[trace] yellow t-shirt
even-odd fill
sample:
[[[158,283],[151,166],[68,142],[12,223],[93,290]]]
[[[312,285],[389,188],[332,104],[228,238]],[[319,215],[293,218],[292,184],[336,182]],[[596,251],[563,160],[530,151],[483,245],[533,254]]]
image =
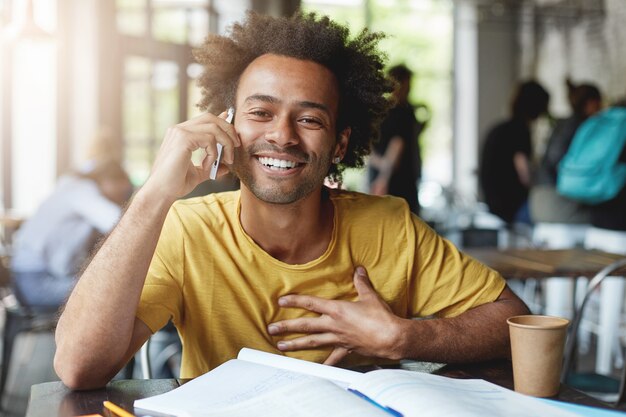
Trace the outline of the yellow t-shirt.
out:
[[[244,231],[239,220],[240,192],[222,193],[176,202],[167,217],[147,277],[137,315],[154,333],[171,319],[178,330],[183,346],[181,377],[186,378],[198,376],[235,357],[243,346],[280,354],[275,345],[286,336],[270,336],[266,330],[269,323],[291,318],[317,315],[300,309],[278,308],[277,299],[286,294],[309,294],[330,299],[357,300],[357,294],[352,282],[355,266],[363,265],[367,270],[373,286],[389,305],[395,314],[402,317],[451,317],[497,298],[506,284],[500,275],[460,252],[411,213],[403,200],[392,197],[378,197],[345,191],[329,190],[334,207],[334,227],[331,241],[323,256],[306,264],[290,265],[275,259],[258,246]],[[286,353],[289,356],[321,363],[331,353],[329,348]]]

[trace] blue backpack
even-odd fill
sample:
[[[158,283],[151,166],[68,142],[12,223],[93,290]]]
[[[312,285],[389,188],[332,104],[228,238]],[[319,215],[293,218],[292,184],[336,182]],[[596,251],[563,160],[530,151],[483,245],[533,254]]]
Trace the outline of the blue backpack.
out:
[[[608,201],[615,197],[626,184],[626,164],[618,160],[626,142],[626,108],[615,107],[608,109],[584,122],[577,131],[567,152],[559,164],[557,178],[557,189],[558,193],[570,199],[593,205]]]

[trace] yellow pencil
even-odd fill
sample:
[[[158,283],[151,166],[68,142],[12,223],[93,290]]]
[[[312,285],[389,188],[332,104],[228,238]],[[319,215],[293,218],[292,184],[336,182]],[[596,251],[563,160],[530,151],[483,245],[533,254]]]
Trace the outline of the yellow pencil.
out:
[[[121,417],[135,417],[133,414],[127,411],[113,403],[109,401],[104,401],[103,404],[105,408],[106,408],[115,414]]]

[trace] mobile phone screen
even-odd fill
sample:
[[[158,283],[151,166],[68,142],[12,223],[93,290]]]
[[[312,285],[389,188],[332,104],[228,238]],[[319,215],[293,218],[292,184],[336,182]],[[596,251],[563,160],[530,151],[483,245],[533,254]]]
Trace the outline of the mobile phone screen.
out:
[[[217,145],[217,156],[213,164],[212,164],[209,178],[212,180],[215,180],[217,175],[218,170],[222,154],[223,145],[219,143]],[[232,123],[234,116],[234,108],[230,107],[226,118],[226,122]]]

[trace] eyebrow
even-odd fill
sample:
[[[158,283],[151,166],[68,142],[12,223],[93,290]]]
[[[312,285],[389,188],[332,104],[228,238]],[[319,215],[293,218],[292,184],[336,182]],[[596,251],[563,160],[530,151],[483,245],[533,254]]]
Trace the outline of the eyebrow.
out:
[[[255,94],[246,98],[244,101],[247,102],[259,101],[273,104],[277,104],[281,103],[281,100],[273,96],[261,94]],[[311,108],[318,109],[330,114],[329,108],[325,105],[320,103],[309,101],[299,101],[296,103],[299,107],[306,108]]]

